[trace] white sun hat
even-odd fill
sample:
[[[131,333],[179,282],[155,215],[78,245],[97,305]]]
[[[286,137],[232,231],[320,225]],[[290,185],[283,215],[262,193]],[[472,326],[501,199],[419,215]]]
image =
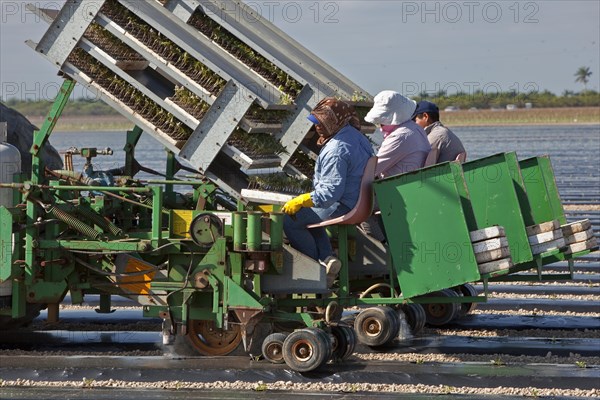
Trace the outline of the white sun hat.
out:
[[[408,98],[397,92],[389,90],[385,90],[377,94],[374,98],[374,106],[365,117],[365,121],[377,125],[399,125],[411,119],[417,104],[415,101]]]

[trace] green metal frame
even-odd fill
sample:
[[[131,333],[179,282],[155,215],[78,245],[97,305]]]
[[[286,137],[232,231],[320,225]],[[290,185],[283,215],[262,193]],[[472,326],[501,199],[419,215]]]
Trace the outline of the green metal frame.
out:
[[[179,182],[175,177],[177,162],[172,152],[167,151],[167,168],[164,180],[152,181],[149,187],[125,187],[69,186],[57,181],[46,182],[39,151],[47,142],[74,86],[74,81],[66,80],[42,128],[34,136],[31,182],[14,186],[22,191],[27,205],[25,212],[0,207],[0,242],[3,251],[0,267],[0,279],[13,279],[13,303],[10,315],[17,318],[25,315],[27,302],[58,303],[69,289],[74,302],[81,302],[85,293],[98,293],[102,296],[99,312],[111,312],[111,294],[123,294],[117,286],[105,290],[106,277],[79,266],[65,251],[86,252],[82,257],[127,252],[153,265],[168,262],[167,278],[152,279],[150,291],[167,291],[166,304],[143,306],[144,316],[170,318],[183,330],[189,319],[213,320],[218,328],[227,326],[232,315],[247,321],[259,314],[269,320],[295,321],[308,326],[321,326],[326,323],[322,316],[308,311],[314,306],[325,307],[334,302],[342,307],[381,305],[397,306],[407,302],[426,303],[484,302],[485,296],[452,298],[422,296],[482,279],[487,293],[488,280],[505,272],[480,276],[469,236],[470,231],[494,225],[505,226],[512,252],[527,241],[524,226],[551,218],[564,219],[549,159],[539,158],[518,162],[514,153],[499,154],[462,165],[456,162],[445,163],[377,181],[374,186],[388,238],[390,254],[389,285],[401,295],[375,293],[369,298],[360,298],[353,293],[348,267],[353,254],[355,226],[335,225],[330,231],[337,243],[339,256],[342,261],[338,290],[328,295],[304,294],[282,298],[262,294],[260,273],[253,274],[251,290],[244,270],[255,255],[269,263],[269,274],[282,271],[283,214],[249,211],[240,203],[238,212],[231,213],[231,223],[210,247],[196,245],[190,240],[172,236],[172,206],[175,202],[174,185],[184,184],[193,187],[196,206],[192,217],[208,208],[217,209],[213,197],[218,187],[204,180]],[[59,234],[70,221],[48,225],[42,238],[36,225],[40,200],[73,211],[70,201],[79,199],[80,192],[104,193],[93,200],[80,200],[79,207],[100,216],[119,210],[126,215],[139,214],[139,223],[134,227],[126,216],[122,229],[128,232],[125,241],[118,235],[103,235],[98,239],[60,238]],[[127,132],[125,148],[126,158],[125,173],[133,178],[135,148],[143,131],[138,126]],[[530,253],[514,251],[513,257],[519,266],[540,265],[551,258],[532,259]],[[25,246],[17,246],[12,254],[12,231],[16,220],[27,225],[24,234],[16,232],[17,241],[25,240]],[[89,266],[108,272],[112,266],[110,259],[89,257]],[[93,230],[103,231],[102,221],[86,221],[93,237],[97,238]],[[206,274],[207,285],[196,286],[195,275]],[[269,240],[263,234],[263,224],[270,223]],[[24,260],[23,266],[13,263],[17,258]],[[570,258],[562,254],[551,254],[555,258]]]
[[[523,189],[518,193],[522,211],[528,226],[554,220],[558,220],[562,225],[567,223],[550,159],[547,155],[525,159],[519,162],[522,180],[521,185]],[[573,259],[589,253],[594,249],[585,250],[571,254],[566,254],[560,249],[556,249],[534,256],[534,260],[521,266],[520,270],[535,269],[536,275],[519,275],[524,280],[548,280],[573,279],[574,268]],[[543,273],[542,267],[560,261],[568,261],[569,272],[562,274],[553,274]]]
[[[39,282],[38,274],[40,273],[40,267],[39,262],[36,258],[39,238],[37,228],[33,225],[38,216],[36,204],[30,201],[27,202],[26,218],[25,245],[27,250],[25,253],[24,283],[27,288],[30,300],[34,300],[39,297],[46,299],[51,298],[61,298],[63,294],[56,294],[66,289],[66,284],[60,281],[49,282],[45,281]],[[30,151],[32,155],[32,168],[31,183],[35,185],[44,182],[44,166],[39,153],[47,142],[54,128],[68,101],[70,95],[75,85],[74,80],[66,79],[63,83],[55,101],[40,130],[34,131],[32,147]],[[33,291],[34,286],[39,292]],[[47,291],[53,293],[49,296]],[[47,231],[47,236],[51,233]]]
[[[551,159],[547,156],[526,159],[519,162],[529,206],[525,213],[532,224],[538,224],[556,219],[562,224],[566,224],[566,219],[563,209],[550,160]]]
[[[471,210],[465,180],[459,163],[444,163],[374,182],[374,187],[387,235],[394,271],[404,298],[409,298],[479,280],[480,276],[471,244],[467,222]],[[444,221],[444,227],[439,226],[440,221]]]
[[[518,264],[525,263],[533,260],[531,249],[525,227],[526,227],[514,181],[515,171],[518,167],[515,153],[501,153],[462,164],[473,211],[474,220],[468,220],[469,228],[473,231],[496,225],[504,227],[513,263]]]

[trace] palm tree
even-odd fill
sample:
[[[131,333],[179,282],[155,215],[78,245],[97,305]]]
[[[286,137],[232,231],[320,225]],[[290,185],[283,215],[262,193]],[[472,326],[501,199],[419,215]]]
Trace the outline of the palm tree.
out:
[[[576,78],[575,82],[579,82],[583,84],[584,86],[584,91],[588,90],[587,89],[587,86],[586,86],[589,81],[589,78],[592,74],[589,67],[580,67],[574,75]]]

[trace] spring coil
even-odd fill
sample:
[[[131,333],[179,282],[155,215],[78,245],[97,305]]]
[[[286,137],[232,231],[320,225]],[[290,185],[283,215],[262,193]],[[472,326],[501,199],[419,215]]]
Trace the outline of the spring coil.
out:
[[[53,205],[47,212],[57,219],[61,221],[73,229],[89,238],[96,240],[99,240],[102,234],[88,225],[84,223],[79,220],[74,216],[69,213],[58,208]]]
[[[62,210],[70,214],[77,214],[83,219],[87,219],[89,220],[102,229],[103,232],[108,232],[115,236],[119,237],[123,235],[122,229],[121,229],[92,210],[84,207],[76,207],[68,203],[61,204]]]
[[[150,197],[146,197],[142,199],[141,198],[140,203],[150,206],[153,206],[153,199]],[[169,209],[168,208],[162,207],[161,209],[162,213],[169,213]]]
[[[103,231],[108,232],[114,236],[120,237],[123,236],[123,230],[115,225],[115,224],[105,219],[105,218],[91,210],[86,208],[79,207],[75,210],[80,216],[88,219],[96,225],[100,227]]]

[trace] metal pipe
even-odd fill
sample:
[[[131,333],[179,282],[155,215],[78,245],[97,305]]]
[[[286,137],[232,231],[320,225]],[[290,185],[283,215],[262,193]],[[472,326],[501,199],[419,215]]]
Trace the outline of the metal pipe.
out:
[[[188,185],[197,185],[204,184],[207,182],[200,181],[178,180],[145,180],[141,182],[152,184],[170,184],[183,185],[181,186]]]
[[[52,324],[57,323],[58,323],[59,319],[59,303],[49,303],[47,306],[47,322]]]
[[[70,181],[74,181],[87,186],[92,186],[96,183],[92,178],[85,176],[80,173],[68,170],[53,170],[46,168],[46,172],[51,175],[59,179]]]
[[[89,186],[55,186],[43,185],[28,183],[0,183],[0,188],[26,189],[27,190],[33,187],[44,189],[54,190],[59,191],[72,190],[87,191],[120,192],[148,193],[152,191],[152,188],[142,187],[111,187]]]
[[[271,250],[280,250],[283,245],[283,226],[284,214],[279,212],[274,212],[270,214],[270,244]]]
[[[152,205],[147,205],[140,202],[135,201],[113,193],[108,192],[104,193],[108,196],[119,199],[119,200],[133,204],[137,206],[143,207],[148,209],[152,209]]]
[[[233,223],[233,241],[234,251],[244,251],[244,244],[246,241],[246,218],[245,220],[246,212],[234,212],[232,221]]]
[[[261,251],[262,235],[262,220],[263,212],[248,212],[247,225],[247,251]]]
[[[151,192],[151,188],[143,187],[110,187],[88,186],[50,186],[49,189],[61,191],[66,190],[72,190],[102,192],[123,192],[146,193]]]

